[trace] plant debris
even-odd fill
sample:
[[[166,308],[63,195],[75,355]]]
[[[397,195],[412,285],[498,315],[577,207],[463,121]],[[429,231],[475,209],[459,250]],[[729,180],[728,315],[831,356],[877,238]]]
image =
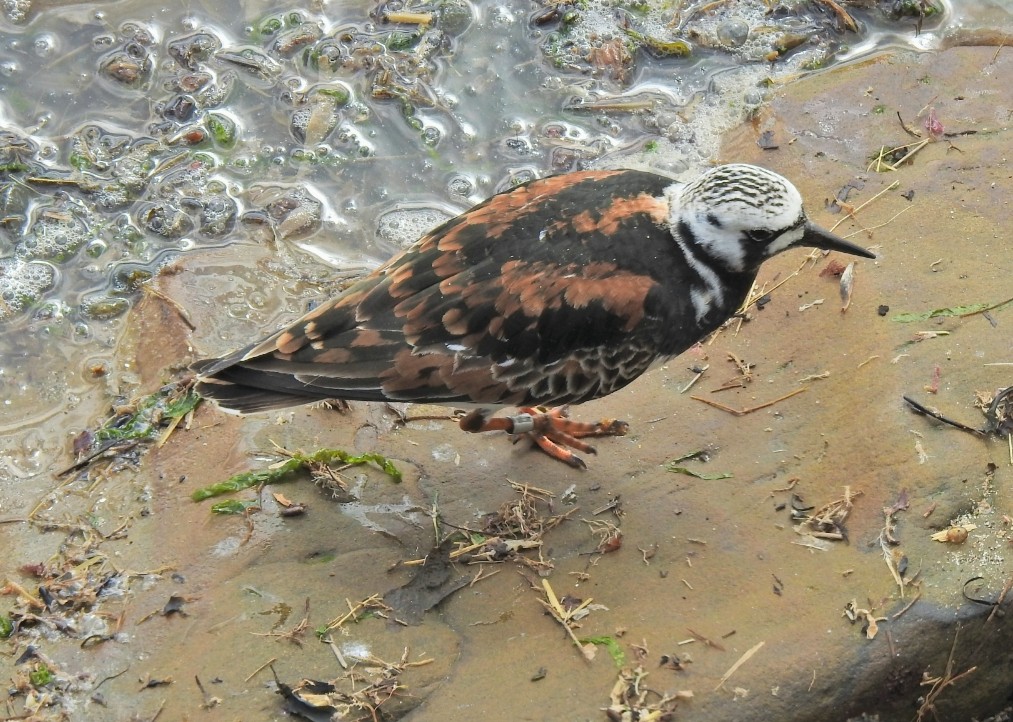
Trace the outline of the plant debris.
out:
[[[622,533],[619,527],[609,521],[594,519],[584,519],[583,521],[588,525],[593,536],[599,537],[595,550],[590,554],[605,554],[617,551],[621,548],[623,539]]]
[[[839,283],[840,297],[842,302],[841,313],[845,313],[850,306],[852,298],[854,283],[854,273],[856,265],[855,262],[850,262],[841,274]]]
[[[950,317],[964,318],[988,311],[1000,309],[1013,303],[1013,297],[997,303],[979,303],[960,306],[937,308],[927,312],[917,313],[903,313],[892,316],[891,320],[901,323],[907,323],[925,321],[933,318]]]
[[[944,690],[975,671],[977,666],[970,667],[960,674],[954,675],[953,670],[954,655],[960,630],[960,624],[958,623],[948,659],[942,676],[930,677],[927,671],[923,672],[921,686],[931,685],[930,690],[923,697],[914,722],[921,722],[931,714],[934,719],[938,719],[935,703]]]
[[[978,527],[974,524],[965,524],[950,527],[944,530],[932,534],[930,538],[938,542],[957,544],[962,544],[967,540],[969,533]]]
[[[610,705],[605,710],[608,719],[614,722],[624,722],[631,721],[646,722],[650,721],[659,722],[672,719],[672,715],[679,702],[692,699],[693,695],[692,691],[680,691],[672,695],[655,691],[647,687],[643,682],[649,674],[640,666],[621,670],[610,694]]]
[[[66,702],[66,694],[94,681],[90,672],[69,673],[55,663],[36,645],[56,643],[59,638],[76,639],[84,651],[120,637],[126,616],[125,610],[113,611],[103,607],[120,602],[129,594],[132,580],[139,578],[152,578],[165,572],[167,568],[138,572],[128,571],[115,565],[100,548],[104,541],[126,537],[128,522],[105,534],[99,531],[96,520],[57,522],[34,518],[31,523],[48,532],[65,531],[66,535],[57,552],[43,562],[20,565],[19,573],[31,580],[23,584],[11,577],[4,579],[0,594],[12,597],[9,610],[0,617],[0,638],[11,639],[21,653],[11,667],[8,713],[13,714],[14,698],[20,697],[25,719],[62,719],[66,716],[56,711]]]
[[[482,529],[483,533],[508,539],[525,539],[531,541],[538,541],[543,534],[561,523],[578,509],[576,507],[561,515],[546,514],[552,510],[554,495],[549,491],[525,484],[518,484],[511,481],[511,487],[519,494],[516,498],[502,504],[496,512],[484,516],[482,520]]]
[[[456,529],[442,541],[455,546],[448,553],[449,560],[467,564],[495,564],[510,561],[518,562],[542,574],[551,570],[554,566],[540,554],[543,546],[542,536],[548,531],[561,523],[578,510],[576,506],[564,514],[550,514],[554,497],[550,492],[529,485],[510,482],[518,497],[502,504],[498,511],[483,516],[481,530]],[[402,566],[419,566],[427,563],[428,557],[401,562]],[[537,556],[526,556],[521,553],[536,550]]]
[[[400,482],[402,478],[401,473],[388,458],[375,453],[352,454],[340,449],[325,448],[308,455],[301,452],[291,452],[279,448],[279,453],[288,459],[284,461],[279,462],[266,469],[238,473],[226,480],[195,491],[190,495],[192,499],[198,502],[217,496],[253,487],[286,481],[297,472],[307,468],[315,478],[333,478],[331,464],[338,463],[344,468],[370,463],[374,463],[396,482]]]
[[[907,567],[907,557],[898,549],[900,543],[895,534],[895,527],[896,523],[894,516],[897,512],[907,510],[909,506],[907,490],[902,490],[893,504],[883,509],[885,520],[879,539],[885,562],[899,588],[901,597],[903,600],[906,583],[904,577]]]
[[[156,443],[160,447],[182,420],[189,417],[201,399],[192,389],[193,379],[189,378],[167,384],[154,393],[137,400],[113,407],[113,415],[93,431],[85,431],[74,442],[75,455],[78,460],[72,465],[56,474],[58,478],[89,468],[97,462],[104,459],[115,461],[123,459],[125,453],[142,444]]]
[[[41,522],[51,531],[63,528],[69,532],[58,556],[43,563],[23,567],[22,572],[30,575],[37,595],[10,578],[6,579],[0,593],[16,597],[18,606],[8,614],[4,637],[11,637],[28,628],[37,627],[77,638],[82,637],[84,629],[90,630],[82,639],[82,646],[91,646],[111,639],[118,632],[123,620],[119,618],[112,623],[95,609],[103,599],[118,597],[124,593],[131,578],[162,574],[168,567],[144,572],[129,572],[117,569],[99,549],[100,544],[109,538],[90,525]]]
[[[889,171],[897,171],[902,164],[911,160],[914,156],[928,145],[930,139],[923,139],[910,143],[893,147],[882,146],[877,154],[867,166],[867,170],[879,173]]]
[[[233,499],[215,503],[211,507],[212,514],[231,515],[241,515],[261,510],[259,501],[251,500],[237,500]]]
[[[801,387],[772,400],[755,406],[736,409],[727,405],[705,398],[697,396],[691,396],[690,398],[704,403],[737,416],[742,416],[767,408],[787,399],[806,391],[807,387]]]
[[[286,631],[278,631],[278,627],[286,621],[291,610],[286,604],[282,612],[282,616],[274,626],[271,631],[264,633],[254,633],[255,636],[272,637],[287,640],[297,646],[302,647],[303,643],[303,637],[309,628],[310,606],[310,598],[306,597],[304,604],[304,614],[300,621],[292,628]]]
[[[333,720],[344,720],[348,722],[361,722],[398,719],[418,703],[403,694],[407,688],[400,679],[406,670],[431,664],[434,660],[429,657],[409,662],[409,649],[406,647],[399,662],[390,663],[371,655],[361,659],[340,677],[330,682],[304,679],[294,685],[288,685],[279,679],[272,664],[271,669],[278,687],[278,691],[284,698],[289,713],[314,722]]]
[[[746,662],[764,646],[765,641],[761,641],[748,650],[723,674],[719,682],[715,688],[715,690],[722,688],[725,682]]]
[[[678,463],[690,460],[698,460],[705,463],[710,460],[711,455],[714,453],[714,450],[709,448],[703,448],[685,453],[666,463],[669,464],[678,464]]]
[[[525,565],[540,574],[547,574],[554,566],[541,555],[543,534],[558,525],[576,511],[576,507],[561,515],[546,514],[552,507],[553,495],[548,491],[527,485],[509,482],[518,495],[500,506],[499,511],[483,516],[481,530],[457,528],[445,537],[440,534],[440,518],[434,505],[432,515],[438,546],[424,558],[399,562],[398,566],[421,568],[406,585],[385,594],[384,601],[398,614],[398,621],[413,624],[420,622],[424,613],[458,590],[491,575],[482,573],[470,578],[453,573],[454,563],[475,564],[496,564],[512,561]],[[593,524],[607,525],[618,532],[617,528],[606,522],[587,522]],[[534,550],[538,556],[532,557],[521,553]]]
[[[733,474],[729,472],[705,473],[696,471],[687,467],[677,465],[673,462],[668,462],[665,466],[666,470],[673,473],[680,473],[704,480],[719,480],[723,479],[734,478]]]
[[[317,630],[317,636],[321,637],[331,630],[340,629],[349,622],[357,623],[362,620],[371,617],[389,618],[389,614],[393,611],[389,606],[385,604],[379,595],[373,595],[353,605],[350,601],[346,599],[346,604],[349,610],[346,614],[336,618],[323,627]]]
[[[831,258],[823,269],[818,273],[819,277],[824,278],[835,277],[840,278],[847,266],[836,258]]]
[[[701,634],[687,627],[687,631],[691,636],[693,640],[703,643],[706,646],[719,651],[725,651],[724,646]]]
[[[685,671],[688,664],[692,663],[691,657],[687,654],[680,655],[670,654],[662,654],[659,661],[659,666],[677,671]]]
[[[626,663],[626,655],[618,641],[615,637],[606,635],[584,638],[579,639],[581,645],[591,644],[604,647],[608,652],[613,661],[617,667],[622,668]]]
[[[551,616],[562,626],[571,640],[587,662],[593,661],[596,651],[595,646],[600,643],[607,647],[614,660],[616,659],[615,650],[613,646],[605,642],[603,637],[594,637],[584,640],[578,639],[573,630],[577,627],[576,622],[585,617],[593,610],[606,609],[600,605],[592,605],[593,599],[581,600],[568,595],[560,599],[552,588],[548,580],[543,578],[541,582],[541,588],[544,598],[538,600],[548,611]]]
[[[554,566],[541,555],[542,535],[577,511],[576,507],[561,515],[550,515],[546,513],[551,507],[553,495],[545,490],[510,482],[517,494],[516,498],[504,503],[497,512],[485,515],[481,530],[456,529],[444,538],[440,533],[440,520],[434,506],[433,519],[439,545],[424,558],[399,562],[397,566],[420,568],[408,583],[384,595],[384,602],[397,616],[397,621],[408,624],[418,624],[426,611],[437,605],[453,593],[491,575],[481,572],[471,578],[454,573],[455,563],[474,564],[497,564],[513,561],[528,567],[540,574],[547,574]],[[538,552],[534,557],[523,555],[528,551]]]
[[[875,617],[872,610],[857,607],[857,602],[853,600],[846,605],[845,610],[842,616],[846,616],[853,624],[860,621],[863,622],[862,630],[868,640],[873,640],[878,633],[878,622],[887,621],[887,617]]]
[[[845,486],[842,498],[829,502],[811,514],[793,508],[792,516],[793,520],[801,520],[795,527],[795,532],[804,537],[837,541],[847,541],[847,534],[843,524],[848,515],[853,507],[853,499],[861,495],[862,491],[852,492],[849,486]]]

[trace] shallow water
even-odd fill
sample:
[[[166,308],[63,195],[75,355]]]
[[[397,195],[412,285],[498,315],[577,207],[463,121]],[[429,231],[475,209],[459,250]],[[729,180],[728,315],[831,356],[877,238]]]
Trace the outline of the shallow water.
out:
[[[697,17],[688,12],[676,25],[695,32],[691,58],[657,57],[641,48],[626,62],[605,53],[595,70],[582,61],[581,32],[589,46],[608,45],[615,11],[591,4],[571,33],[576,52],[566,55],[559,40],[560,20],[533,21],[545,10],[525,2],[448,5],[434,31],[412,40],[413,26],[383,24],[352,2],[291,9],[268,3],[194,3],[154,9],[144,2],[7,4],[0,25],[0,129],[5,170],[0,177],[0,403],[0,517],[25,516],[54,489],[53,472],[69,465],[72,438],[105,415],[112,399],[148,392],[160,379],[141,379],[134,360],[121,346],[130,309],[142,300],[144,282],[163,267],[214,249],[216,276],[202,289],[198,355],[224,352],[303,310],[310,301],[333,290],[336,272],[371,266],[442,219],[509,185],[537,176],[593,165],[645,165],[675,174],[691,172],[715,155],[722,133],[764,102],[763,79],[785,80],[809,68],[860,59],[887,47],[939,48],[956,29],[1009,27],[1005,3],[980,1],[948,8],[915,38],[912,20],[892,22],[872,12],[854,11],[866,31],[860,36],[826,30],[830,16],[764,18],[762,3],[743,2]],[[0,531],[26,561],[47,553],[47,543],[6,525]],[[770,64],[771,37],[790,33],[814,37]],[[634,16],[629,21],[647,35],[662,36],[675,18]],[[378,500],[416,524],[410,502],[394,498]],[[135,490],[116,486],[104,495],[125,505]],[[177,358],[161,358],[162,365],[186,365],[186,348]],[[444,464],[454,449],[425,450]],[[732,48],[710,47],[713,37],[731,38]],[[742,23],[752,32],[737,45]]]

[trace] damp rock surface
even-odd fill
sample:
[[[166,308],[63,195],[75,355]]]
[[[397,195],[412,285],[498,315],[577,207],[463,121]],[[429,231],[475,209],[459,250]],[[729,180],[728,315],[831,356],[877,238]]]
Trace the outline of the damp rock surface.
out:
[[[207,157],[177,166],[162,145],[83,125],[69,147],[90,179],[94,206],[33,204],[14,186],[4,202],[26,204],[24,244],[0,270],[47,300],[29,319],[66,354],[89,349],[67,374],[21,339],[4,356],[0,387],[17,410],[2,421],[31,431],[4,436],[1,533],[19,558],[7,560],[3,618],[18,614],[14,687],[42,713],[74,708],[86,716],[286,719],[279,685],[318,692],[333,708],[391,699],[383,708],[405,719],[607,719],[604,708],[669,703],[673,720],[970,719],[995,713],[1009,701],[1010,491],[1013,475],[1006,438],[973,435],[913,412],[904,395],[970,427],[983,427],[985,397],[1010,384],[1009,195],[1010,50],[997,44],[922,55],[895,53],[791,83],[724,139],[719,158],[765,164],[797,182],[813,220],[874,249],[880,258],[853,266],[849,308],[842,314],[840,259],[785,254],[765,265],[756,290],[768,300],[705,345],[654,370],[619,394],[573,409],[578,418],[620,417],[632,423],[629,436],[600,440],[586,472],[576,472],[500,435],[464,435],[445,408],[356,404],[349,410],[301,408],[237,419],[204,405],[143,457],[124,446],[96,478],[54,475],[72,463],[68,447],[92,444],[84,429],[109,411],[131,408],[133,391],[159,389],[191,360],[239,348],[337,292],[400,235],[372,239],[378,218],[403,209],[377,184],[367,200],[317,195],[272,161],[282,140],[250,152],[249,193],[238,194]],[[192,140],[208,149],[231,144],[229,128],[188,128],[196,112],[217,112],[241,72],[246,86],[273,87],[279,68],[310,46],[321,49],[317,64],[366,62],[302,16],[277,15],[239,44],[193,29],[168,49],[179,74],[156,128],[177,150]],[[501,177],[447,168],[432,207],[469,204],[535,171],[529,148],[547,165],[597,157],[602,139],[573,117],[548,123],[507,122],[492,146],[508,163]],[[234,474],[279,463],[278,447],[294,451],[333,447],[390,458],[404,475],[399,484],[370,464],[236,494],[258,512],[219,517],[189,495]],[[409,625],[376,602],[407,595],[432,549],[436,531],[477,544],[511,518],[527,518],[515,484],[539,489],[538,516],[562,518],[527,549],[498,544],[457,561],[445,591],[434,581]],[[278,126],[294,144],[336,142],[348,157],[372,158],[370,139],[339,120],[369,109],[327,94],[281,113]],[[101,92],[133,93],[159,70],[143,28],[120,28],[93,54],[106,59]],[[420,137],[446,110],[404,113],[394,92],[392,119]],[[440,47],[422,47],[399,80],[422,78],[440,64]],[[57,271],[78,262],[95,284],[63,298]],[[641,699],[620,687],[617,659],[658,695]],[[318,240],[348,238],[359,224],[370,229],[370,246],[354,252]],[[570,638],[550,609],[548,583],[565,615],[584,608]],[[152,196],[145,215],[114,220],[142,187]],[[443,9],[457,34],[476,21],[469,7]],[[802,389],[806,391],[740,416],[692,399],[697,395],[743,411]],[[397,37],[373,55],[414,51],[421,38]],[[344,31],[367,50],[380,34],[362,24]],[[342,698],[349,673],[373,696]],[[441,218],[408,214],[393,231]],[[223,52],[213,83],[200,69]],[[11,134],[4,147],[18,152],[31,144]],[[242,224],[242,243],[217,241]]]

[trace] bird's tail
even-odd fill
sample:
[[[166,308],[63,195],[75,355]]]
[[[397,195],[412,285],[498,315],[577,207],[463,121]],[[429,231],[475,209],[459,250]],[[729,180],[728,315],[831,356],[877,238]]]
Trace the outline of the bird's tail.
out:
[[[241,414],[245,414],[278,409],[309,403],[320,398],[320,394],[300,393],[301,385],[289,376],[247,368],[237,363],[238,359],[224,358],[195,361],[190,367],[197,375],[195,391],[203,397],[215,401],[224,411]]]

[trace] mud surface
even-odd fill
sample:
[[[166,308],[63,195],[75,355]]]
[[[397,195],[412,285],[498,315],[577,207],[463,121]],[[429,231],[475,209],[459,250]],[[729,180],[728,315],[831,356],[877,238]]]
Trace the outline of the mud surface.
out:
[[[674,713],[681,720],[841,720],[867,711],[883,720],[915,718],[931,687],[920,682],[944,674],[954,637],[952,675],[977,668],[931,700],[940,719],[967,719],[1003,708],[1011,693],[1008,618],[966,596],[995,601],[1009,578],[1012,470],[1006,439],[978,437],[915,415],[901,399],[905,394],[975,428],[985,422],[974,396],[1013,384],[1013,342],[1011,308],[903,323],[894,316],[979,303],[997,304],[1013,296],[1009,147],[1013,50],[954,48],[937,55],[886,56],[788,86],[768,111],[728,138],[723,159],[761,163],[797,181],[814,220],[827,227],[839,220],[823,203],[858,178],[847,203],[858,206],[899,182],[838,228],[880,255],[856,265],[852,304],[842,314],[837,278],[819,276],[830,258],[807,264],[800,250],[766,263],[758,281],[772,291],[768,302],[702,348],[653,371],[623,392],[575,410],[579,418],[618,416],[631,422],[630,436],[601,441],[587,471],[573,471],[503,437],[465,435],[450,420],[397,423],[391,410],[359,403],[347,414],[316,408],[237,420],[202,405],[192,423],[146,457],[100,506],[109,526],[131,518],[129,534],[105,545],[120,569],[163,572],[122,601],[121,638],[84,650],[71,641],[48,652],[60,668],[87,670],[101,681],[102,704],[82,694],[80,717],[201,719],[203,697],[193,677],[222,702],[212,714],[219,719],[285,719],[267,662],[284,682],[334,679],[343,673],[332,650],[312,634],[359,601],[405,584],[411,572],[396,562],[424,557],[433,545],[433,505],[445,523],[470,528],[516,495],[510,480],[555,493],[557,514],[574,510],[569,520],[546,534],[542,551],[555,592],[603,604],[580,624],[579,637],[611,636],[658,692],[694,691]],[[539,602],[537,573],[509,562],[493,576],[459,590],[412,626],[372,617],[344,627],[332,639],[348,658],[361,649],[383,660],[429,660],[399,676],[408,691],[383,708],[409,712],[409,720],[603,720],[618,670],[603,648],[587,663]],[[188,311],[196,332],[155,297],[139,306],[120,350],[152,388],[185,359],[232,350],[222,338],[253,337],[265,329],[223,329],[218,298],[236,264],[267,263],[272,249],[264,244],[239,260],[233,247],[190,257],[159,288]],[[325,446],[384,453],[405,472],[400,485],[376,471],[348,471],[355,502],[340,504],[305,480],[263,491],[263,511],[248,518],[214,517],[189,492],[262,462],[253,456],[274,446],[308,450]],[[792,529],[791,504],[819,507],[843,497],[855,493],[844,540],[808,540]],[[920,110],[932,105],[945,133],[893,173],[867,170],[880,148],[912,143],[896,115],[926,135]],[[893,558],[907,558],[903,593],[883,557],[884,511],[905,494],[909,505],[895,514]],[[607,520],[622,530],[622,548],[602,556],[586,519]],[[730,478],[707,480],[666,471],[666,461],[706,448],[710,461],[682,464],[704,474],[730,473]],[[880,620],[873,640],[843,614],[851,601]],[[741,417],[692,399],[693,394],[739,409],[760,405],[804,387],[805,392]],[[310,506],[301,518],[280,518],[271,490]],[[930,540],[953,523],[977,525],[960,546]],[[739,374],[729,353],[751,365],[751,379],[742,388],[713,392]],[[173,594],[183,598],[182,613],[146,615],[162,610]],[[618,496],[623,515],[592,513]],[[688,366],[710,365],[689,392],[680,392],[695,376]],[[763,151],[755,141],[768,130],[778,149]],[[757,650],[722,685],[722,677],[751,649]],[[684,670],[659,665],[663,655],[678,656]],[[172,678],[173,684],[139,690],[150,678]],[[102,491],[75,491],[90,505]],[[306,617],[305,633],[284,636]],[[410,416],[444,412],[412,407]]]

